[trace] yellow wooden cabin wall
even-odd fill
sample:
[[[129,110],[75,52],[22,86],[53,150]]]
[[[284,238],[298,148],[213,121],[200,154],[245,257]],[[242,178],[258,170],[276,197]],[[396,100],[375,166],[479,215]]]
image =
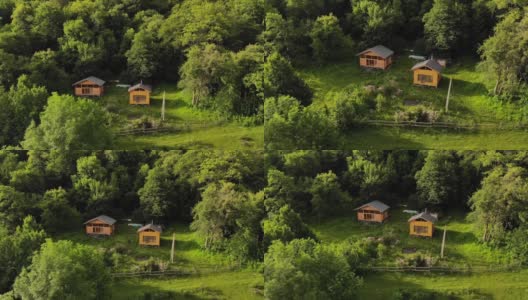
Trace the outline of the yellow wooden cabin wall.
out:
[[[100,86],[96,86],[98,85],[92,81],[86,80],[74,86],[74,94],[77,96],[102,96],[104,92],[104,87]],[[90,89],[90,93],[86,94],[82,93],[83,86],[95,86],[93,87],[89,87]]]
[[[431,222],[418,220],[414,220],[409,223],[410,229],[409,227],[410,233],[410,235],[419,236],[432,237],[434,232],[434,224]],[[428,232],[426,233],[417,233],[414,227],[417,226],[423,226],[428,228]]]
[[[95,220],[91,222],[86,224],[85,225],[85,230],[87,234],[92,235],[112,235],[114,230],[114,225],[109,225],[99,220]],[[100,224],[105,225],[107,225],[99,228],[101,228],[101,232],[94,232],[93,230],[94,224]]]
[[[160,232],[154,231],[143,231],[139,232],[139,243],[140,245],[155,246],[160,246],[160,236],[161,236]],[[146,236],[153,237],[157,238],[155,240],[151,242],[147,242],[143,240],[144,239],[142,238]]]
[[[360,62],[360,66],[369,68],[384,69],[388,68],[392,63],[392,56],[389,57],[385,59],[381,57],[379,57],[376,53],[372,52],[369,52],[362,54],[359,56]],[[368,65],[366,56],[374,56],[378,58],[374,61],[377,62],[373,65]]]
[[[380,213],[376,208],[369,206],[367,206],[357,211],[357,217],[359,221],[374,222],[378,222],[380,223],[385,221],[389,216],[388,210],[383,213]],[[378,211],[378,213],[377,214],[373,214],[374,219],[365,219],[363,211],[364,210]]]
[[[130,92],[129,104],[134,105],[150,105],[150,92],[146,90],[135,90]],[[136,101],[134,101],[134,96],[145,96],[146,98],[146,102],[142,103],[136,103]]]
[[[434,87],[438,87],[439,83],[441,79],[441,74],[435,70],[433,70],[426,68],[421,68],[419,69],[415,69],[413,72],[414,76],[413,83],[416,85],[429,86]],[[425,75],[432,76],[432,82],[420,82],[418,78],[419,76],[420,75]]]

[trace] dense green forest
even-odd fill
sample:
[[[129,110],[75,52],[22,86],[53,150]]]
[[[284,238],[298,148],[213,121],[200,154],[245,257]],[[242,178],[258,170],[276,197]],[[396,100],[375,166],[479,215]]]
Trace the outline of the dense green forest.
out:
[[[55,148],[74,149],[106,149],[114,143],[113,130],[118,122],[119,109],[104,102],[75,99],[68,96],[72,83],[89,75],[127,82],[169,83],[182,89],[191,107],[212,111],[225,118],[254,125],[266,122],[265,138],[269,149],[335,148],[340,146],[339,135],[355,129],[357,121],[371,116],[372,111],[387,112],[401,87],[385,83],[377,92],[367,92],[358,86],[337,91],[330,95],[315,95],[336,105],[313,106],[314,88],[297,71],[310,66],[323,66],[351,58],[359,51],[376,44],[382,44],[402,53],[412,52],[450,58],[456,63],[462,57],[472,57],[479,62],[477,68],[487,86],[487,92],[478,91],[490,100],[478,106],[495,105],[504,114],[500,117],[524,123],[526,113],[523,108],[526,97],[526,47],[523,34],[526,30],[526,10],[524,1],[475,0],[460,1],[372,0],[293,1],[233,0],[211,1],[78,0],[74,1],[52,0],[39,1],[1,0],[0,5],[0,101],[3,108],[0,120],[0,144],[38,150]],[[442,117],[438,109],[424,105],[399,113],[402,120],[431,121]],[[68,130],[58,124],[68,123]]]
[[[416,238],[408,240],[406,225],[398,225],[400,207],[419,211],[425,209],[437,212],[455,228],[456,222],[468,222],[473,247],[491,255],[486,264],[528,265],[526,212],[528,155],[524,152],[388,151],[305,151],[287,152],[157,151],[43,152],[2,151],[0,155],[0,240],[1,290],[8,299],[22,299],[72,297],[83,294],[87,300],[116,296],[112,292],[130,282],[109,278],[115,273],[136,270],[184,270],[189,265],[168,263],[168,249],[136,248],[134,234],[127,229],[127,222],[162,224],[181,238],[191,232],[196,235],[196,251],[199,258],[215,265],[224,260],[236,262],[235,272],[252,272],[264,277],[263,296],[270,299],[301,298],[306,297],[348,299],[363,292],[364,266],[381,263],[432,264],[448,265],[461,263],[461,258],[453,254],[447,259],[441,259],[431,249],[435,247],[436,238],[426,243],[431,245],[415,254],[400,256],[397,249],[403,242],[424,246]],[[353,208],[374,199],[384,201],[395,211],[392,223],[378,227],[358,227]],[[121,234],[99,240],[84,236],[82,222],[101,214],[109,215],[119,220]],[[377,239],[367,238],[371,230],[383,230],[383,226],[392,226]],[[350,227],[344,231],[331,227],[334,221]],[[453,252],[464,254],[462,245],[453,245]],[[136,297],[149,296],[152,290],[137,292]],[[177,255],[187,255],[183,248]],[[75,273],[62,274],[67,269]]]

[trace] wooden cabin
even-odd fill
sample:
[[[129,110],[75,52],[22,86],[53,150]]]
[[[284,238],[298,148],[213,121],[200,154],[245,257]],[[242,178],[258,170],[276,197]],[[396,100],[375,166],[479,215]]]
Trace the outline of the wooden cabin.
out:
[[[160,225],[148,224],[138,229],[139,239],[139,243],[140,245],[151,246],[160,246],[160,241],[162,229]]]
[[[437,222],[438,218],[437,214],[432,214],[426,211],[413,216],[408,221],[410,228],[410,235],[413,236],[432,237],[434,233],[434,224]]]
[[[91,76],[77,82],[72,85],[74,89],[74,96],[90,97],[94,96],[95,97],[101,97],[104,93],[104,87],[105,81],[99,78]]]
[[[372,48],[367,49],[357,54],[359,57],[359,63],[361,67],[385,70],[390,67],[393,62],[394,51],[391,50],[381,45],[379,45]]]
[[[371,222],[382,223],[389,218],[389,209],[390,207],[383,203],[379,201],[372,201],[361,206],[355,209],[357,211],[357,215],[358,221],[367,222]]]
[[[434,59],[428,59],[428,60],[418,63],[411,69],[413,72],[413,83],[416,85],[433,87],[438,88],[441,78],[441,74],[443,67]]]
[[[115,226],[116,220],[106,215],[102,215],[87,221],[84,224],[85,226],[85,230],[88,235],[104,235],[108,236],[113,234],[115,230]]]
[[[129,104],[132,105],[150,105],[150,95],[152,91],[152,87],[148,85],[146,85],[141,82],[142,83],[140,83],[129,88],[128,91],[130,95]]]

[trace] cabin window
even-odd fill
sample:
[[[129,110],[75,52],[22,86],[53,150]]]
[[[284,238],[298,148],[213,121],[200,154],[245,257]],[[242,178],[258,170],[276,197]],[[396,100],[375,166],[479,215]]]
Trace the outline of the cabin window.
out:
[[[144,95],[134,95],[133,97],[133,101],[136,103],[146,103],[147,99],[148,98]]]
[[[83,87],[82,90],[82,94],[84,95],[88,94],[92,94],[92,88],[88,87]]]
[[[157,238],[154,236],[143,236],[143,242],[146,243],[153,243],[157,241]]]
[[[376,60],[372,59],[368,59],[366,60],[367,66],[375,66],[377,64]]]
[[[363,215],[365,220],[370,220],[374,219],[374,215],[370,213],[364,213],[364,215]]]
[[[414,225],[414,228],[413,229],[415,233],[420,234],[427,234],[428,232],[428,227],[426,226],[422,226]]]
[[[92,232],[94,233],[98,233],[102,232],[102,227],[97,226],[93,226],[95,227],[92,227]]]
[[[433,82],[433,77],[431,75],[427,75],[419,74],[418,77],[418,81],[421,82],[425,83],[429,83]]]

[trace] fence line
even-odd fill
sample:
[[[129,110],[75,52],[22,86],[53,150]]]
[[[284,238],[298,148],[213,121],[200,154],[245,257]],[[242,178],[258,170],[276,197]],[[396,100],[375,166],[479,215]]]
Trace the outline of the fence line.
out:
[[[478,266],[456,267],[439,266],[425,267],[401,266],[380,266],[360,267],[359,270],[361,271],[384,272],[430,272],[453,273],[481,273],[494,272],[515,271],[519,271],[524,269],[517,265],[512,266]]]
[[[406,121],[373,120],[362,120],[358,121],[359,124],[379,126],[400,127],[409,127],[432,128],[462,129],[527,129],[528,126],[523,124],[513,124],[491,123],[483,123],[463,124],[451,122],[428,122]]]

